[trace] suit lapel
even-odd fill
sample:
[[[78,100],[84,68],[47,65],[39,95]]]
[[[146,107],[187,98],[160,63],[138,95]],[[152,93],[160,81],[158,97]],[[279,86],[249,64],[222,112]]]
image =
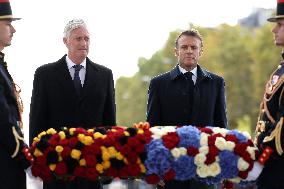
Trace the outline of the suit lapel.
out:
[[[89,93],[89,91],[96,88],[97,82],[99,80],[98,71],[100,71],[96,68],[94,63],[92,62],[87,58],[86,63],[86,74],[84,84],[83,86],[80,100],[83,100]]]
[[[68,68],[66,61],[66,55],[60,59],[56,64],[55,71],[54,69],[55,75],[55,77],[58,78],[58,82],[63,88],[67,95],[72,95],[76,96],[76,93],[74,85],[69,71]]]

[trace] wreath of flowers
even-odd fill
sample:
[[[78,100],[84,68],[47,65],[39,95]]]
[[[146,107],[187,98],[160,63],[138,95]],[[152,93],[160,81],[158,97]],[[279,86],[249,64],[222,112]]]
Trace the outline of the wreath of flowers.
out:
[[[202,128],[194,127],[189,125],[189,126],[176,127],[172,126],[164,127],[154,127],[150,128],[153,140],[147,145],[147,158],[145,162],[146,170],[146,181],[152,184],[156,184],[161,180],[169,181],[173,179],[178,180],[186,180],[194,178],[199,180],[208,184],[213,184],[220,183],[224,180],[236,183],[241,183],[242,179],[246,179],[249,171],[253,168],[253,164],[256,158],[257,149],[254,145],[248,133],[242,133],[235,130],[231,131],[226,129],[215,127],[208,127]]]
[[[145,145],[151,141],[151,134],[149,130],[149,124],[140,123],[142,124],[137,124],[130,128],[125,128],[116,126],[105,128],[99,128],[86,130],[82,128],[64,128],[59,132],[52,128],[39,134],[33,141],[32,147],[31,147],[35,160],[31,169],[34,176],[38,177],[47,182],[55,179],[68,180],[72,180],[76,177],[80,177],[94,181],[99,179],[108,180],[117,177],[121,178],[140,177],[146,172],[145,166],[143,164],[146,158]]]
[[[130,127],[122,127],[116,126],[104,128],[98,128],[86,130],[81,128],[64,128],[60,131],[50,129],[39,134],[34,140],[31,149],[35,160],[32,167],[32,172],[34,176],[39,177],[44,181],[50,181],[56,179],[67,180],[71,180],[77,177],[82,177],[93,181],[98,180],[109,180],[113,178],[144,178],[150,184],[157,184],[160,180],[168,181],[173,179],[182,181],[194,178],[208,184],[212,184],[219,183],[223,181],[235,183],[243,183],[242,179],[246,179],[249,171],[253,168],[253,164],[256,158],[257,148],[254,146],[249,134],[231,130],[215,127],[205,127],[203,128],[191,126],[167,126],[149,127],[149,123],[140,123]]]

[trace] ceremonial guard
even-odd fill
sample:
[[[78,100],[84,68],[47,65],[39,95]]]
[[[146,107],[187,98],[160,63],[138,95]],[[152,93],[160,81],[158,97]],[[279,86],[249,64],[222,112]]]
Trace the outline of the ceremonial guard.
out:
[[[21,117],[22,105],[17,88],[7,68],[7,64],[4,60],[4,54],[2,51],[5,47],[10,46],[13,35],[16,31],[12,25],[11,22],[18,19],[13,17],[9,1],[7,0],[0,0],[0,165],[1,169],[0,180],[0,189],[26,189],[26,174],[24,170],[30,166],[30,162],[33,158],[29,152],[28,148],[24,141],[23,135],[21,129]]]
[[[258,118],[258,122],[256,128],[256,139],[255,141],[260,151],[258,158],[259,167],[264,168],[263,169],[257,181],[258,189],[284,189],[284,154],[283,156],[284,138],[283,134],[284,130],[283,128],[284,112],[284,60],[278,66],[276,70],[272,73],[267,83],[266,82],[265,92],[260,107],[260,113]],[[268,19],[268,21],[276,23],[272,30],[274,36],[275,44],[278,46],[284,47],[284,0],[278,0],[276,16]],[[284,57],[284,52],[281,56]]]

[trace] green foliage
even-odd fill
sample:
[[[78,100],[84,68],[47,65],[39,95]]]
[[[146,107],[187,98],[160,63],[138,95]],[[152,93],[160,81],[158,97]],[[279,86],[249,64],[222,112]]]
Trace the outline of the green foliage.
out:
[[[229,26],[224,24],[214,28],[197,28],[203,36],[204,44],[204,52],[199,62],[201,66],[223,77],[226,83],[226,90],[229,125],[230,129],[239,128],[244,128],[248,131],[252,132],[257,119],[258,109],[264,90],[265,83],[273,69],[275,69],[281,59],[279,48],[275,47],[271,30],[271,25],[269,24],[257,29],[249,29],[239,26]],[[150,59],[142,58],[138,60],[139,71],[134,76],[129,78],[123,77],[119,78],[116,83],[116,95],[118,124],[127,125],[141,121],[145,121],[146,117],[147,92],[150,79],[155,76],[171,70],[176,64],[176,58],[174,55],[174,42],[180,31],[176,30],[171,32],[163,48],[154,53]]]

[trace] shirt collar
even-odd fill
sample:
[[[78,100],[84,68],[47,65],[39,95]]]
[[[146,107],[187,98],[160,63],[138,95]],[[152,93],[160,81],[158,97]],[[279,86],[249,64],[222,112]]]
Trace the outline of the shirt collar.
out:
[[[178,66],[178,67],[181,73],[183,74],[187,72],[189,72],[183,68],[179,65]],[[197,77],[197,67],[194,68],[194,69],[190,71],[193,75]]]
[[[67,56],[66,55],[66,60],[68,68],[69,69],[70,69],[75,65],[77,65]],[[82,67],[86,69],[86,59],[84,59],[84,61],[79,65],[84,66]]]

